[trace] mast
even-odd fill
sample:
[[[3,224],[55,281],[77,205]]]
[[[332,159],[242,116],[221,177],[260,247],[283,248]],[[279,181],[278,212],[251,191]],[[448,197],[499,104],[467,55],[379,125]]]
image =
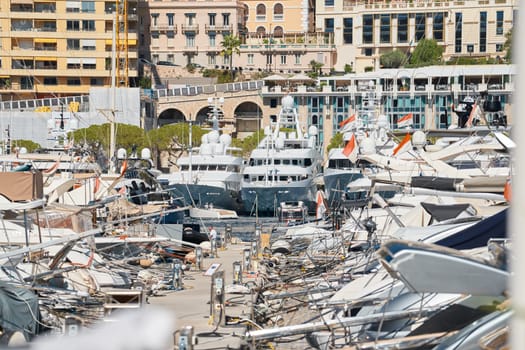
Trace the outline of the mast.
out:
[[[116,94],[116,31],[118,11],[115,11],[115,17],[113,21],[112,44],[112,55],[111,78],[111,100],[110,123],[110,138],[109,161],[109,173],[115,173],[116,169],[115,168],[115,127],[114,123],[116,118],[115,110]]]

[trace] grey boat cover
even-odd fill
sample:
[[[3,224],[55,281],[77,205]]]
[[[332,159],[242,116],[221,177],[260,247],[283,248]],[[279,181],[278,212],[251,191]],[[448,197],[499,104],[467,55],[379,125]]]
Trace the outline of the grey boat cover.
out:
[[[38,296],[29,289],[0,281],[0,325],[4,330],[17,331],[22,331],[28,342],[37,332],[37,318],[39,314],[38,301]]]

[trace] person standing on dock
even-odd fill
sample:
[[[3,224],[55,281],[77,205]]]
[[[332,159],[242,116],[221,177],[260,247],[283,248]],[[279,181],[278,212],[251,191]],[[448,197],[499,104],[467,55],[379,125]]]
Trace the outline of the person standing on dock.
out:
[[[217,232],[213,226],[210,226],[209,229],[209,238],[211,243],[212,239],[214,241],[216,241],[217,236]]]

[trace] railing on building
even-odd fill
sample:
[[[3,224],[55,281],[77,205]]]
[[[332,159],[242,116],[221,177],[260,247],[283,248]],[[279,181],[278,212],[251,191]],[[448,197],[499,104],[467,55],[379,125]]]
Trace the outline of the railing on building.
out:
[[[79,96],[74,96],[55,98],[32,99],[28,100],[16,100],[4,101],[0,102],[0,110],[4,110],[6,111],[13,110],[17,110],[34,111],[43,107],[49,107],[50,110],[54,110],[59,111],[63,108],[68,108],[72,102],[79,102],[79,112],[88,111],[89,109],[89,95],[81,95]]]
[[[216,92],[227,92],[250,91],[261,89],[264,83],[261,79],[256,81],[248,81],[214,85],[196,86],[180,87],[178,88],[153,90],[154,99],[164,98],[178,96],[194,96],[202,94],[212,94]]]

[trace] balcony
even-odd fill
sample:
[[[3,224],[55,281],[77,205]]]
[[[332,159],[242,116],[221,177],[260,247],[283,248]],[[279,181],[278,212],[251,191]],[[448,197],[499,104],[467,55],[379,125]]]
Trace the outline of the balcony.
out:
[[[233,30],[233,26],[231,25],[207,25],[209,24],[205,25],[205,31],[206,33],[213,32],[232,32]]]
[[[198,46],[184,46],[183,48],[183,52],[188,53],[198,53]]]
[[[198,24],[183,24],[182,27],[182,33],[193,33],[198,34],[199,32],[199,28]]]
[[[175,25],[154,25],[156,26],[152,26],[151,29],[152,31],[165,32],[174,32],[172,33],[177,34],[177,26]]]

